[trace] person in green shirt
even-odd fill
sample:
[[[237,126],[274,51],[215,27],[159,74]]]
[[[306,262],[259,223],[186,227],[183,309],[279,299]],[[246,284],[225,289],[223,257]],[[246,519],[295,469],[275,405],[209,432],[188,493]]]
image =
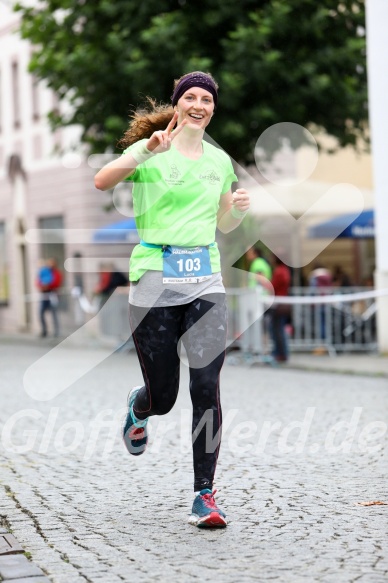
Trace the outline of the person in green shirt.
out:
[[[261,249],[255,247],[251,247],[246,253],[246,258],[250,263],[249,267],[248,286],[253,288],[258,285],[262,285],[262,281],[261,277],[257,277],[257,275],[265,277],[267,280],[271,281],[272,274],[272,270],[270,265],[268,261],[264,258]]]
[[[128,128],[120,142],[124,149],[123,155],[100,170],[95,177],[95,187],[105,191],[125,180],[133,182],[133,203],[135,219],[141,242],[134,249],[130,259],[130,283],[129,308],[132,333],[143,375],[143,384],[131,390],[128,400],[128,412],[123,429],[124,442],[130,454],[139,455],[144,452],[148,441],[147,422],[150,416],[169,413],[178,395],[180,364],[180,342],[185,346],[190,370],[190,391],[193,408],[193,438],[194,500],[189,522],[200,527],[224,527],[227,523],[225,514],[217,505],[214,498],[213,482],[220,445],[222,418],[220,401],[219,378],[225,355],[227,316],[224,285],[222,281],[219,252],[215,239],[216,227],[227,234],[238,226],[249,209],[249,194],[242,187],[232,193],[231,184],[237,180],[230,159],[222,150],[203,140],[205,129],[209,124],[218,104],[218,85],[210,74],[196,71],[185,75],[175,82],[171,105],[159,105],[149,97],[149,109],[136,111]]]

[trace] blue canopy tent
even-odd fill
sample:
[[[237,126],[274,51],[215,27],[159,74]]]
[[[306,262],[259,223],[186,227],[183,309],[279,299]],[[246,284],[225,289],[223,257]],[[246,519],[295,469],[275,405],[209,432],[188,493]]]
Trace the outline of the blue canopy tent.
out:
[[[374,217],[374,211],[371,209],[362,211],[356,219],[352,220],[354,215],[350,214],[344,214],[329,220],[310,227],[308,233],[309,238],[350,238],[357,239],[374,238],[375,234]]]
[[[123,243],[138,244],[140,240],[137,231],[135,221],[133,217],[129,217],[129,218],[107,225],[95,231],[93,235],[93,243],[108,243],[112,244]]]

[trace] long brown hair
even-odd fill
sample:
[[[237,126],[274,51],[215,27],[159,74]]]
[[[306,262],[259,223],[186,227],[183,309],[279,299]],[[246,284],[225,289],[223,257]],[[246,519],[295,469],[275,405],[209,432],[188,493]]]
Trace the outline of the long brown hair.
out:
[[[122,138],[118,142],[118,146],[124,149],[141,139],[150,138],[155,131],[164,130],[173,117],[175,110],[171,104],[158,103],[155,99],[148,96],[145,99],[145,104],[141,108],[133,110],[130,116],[130,123]],[[189,74],[186,74],[178,79],[174,80],[174,89],[181,80]],[[210,73],[205,74],[212,78],[217,88],[219,87]]]
[[[131,115],[131,120],[128,128],[118,143],[118,146],[125,148],[138,141],[145,138],[150,138],[152,134],[156,131],[165,129],[172,118],[174,114],[174,109],[172,105],[159,103],[154,99],[150,97],[146,97],[146,104],[140,109],[134,110]]]

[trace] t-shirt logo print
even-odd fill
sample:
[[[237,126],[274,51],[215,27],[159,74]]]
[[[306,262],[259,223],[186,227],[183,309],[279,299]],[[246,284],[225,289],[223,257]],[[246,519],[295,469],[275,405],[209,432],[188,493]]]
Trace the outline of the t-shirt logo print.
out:
[[[169,179],[175,179],[175,180],[179,178],[181,174],[179,170],[175,164],[172,164],[170,168],[171,172],[169,177],[171,178]]]
[[[181,172],[178,168],[176,164],[171,164],[170,167],[170,172],[169,177],[165,179],[165,182],[170,185],[174,185],[176,186],[183,185],[184,181],[181,177]]]
[[[217,184],[215,183],[220,182],[220,178],[213,169],[206,174],[200,174],[199,177],[202,180],[206,180],[212,185]]]

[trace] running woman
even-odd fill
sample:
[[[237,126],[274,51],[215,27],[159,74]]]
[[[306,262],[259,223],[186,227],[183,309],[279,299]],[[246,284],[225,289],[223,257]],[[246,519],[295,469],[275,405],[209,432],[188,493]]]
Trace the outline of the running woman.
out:
[[[141,242],[134,248],[130,260],[130,282],[129,307],[131,328],[143,377],[143,385],[133,388],[128,399],[128,413],[123,429],[124,442],[130,454],[139,455],[145,451],[148,439],[147,423],[150,416],[167,414],[172,408],[178,395],[180,367],[180,342],[184,344],[189,364],[191,397],[193,408],[192,432],[193,436],[194,500],[189,522],[199,527],[223,527],[227,525],[226,515],[217,505],[214,497],[213,482],[220,445],[222,423],[219,382],[220,372],[224,361],[227,324],[225,292],[221,276],[220,257],[215,237],[216,226],[226,234],[238,226],[249,209],[249,194],[241,188],[232,193],[231,184],[237,180],[229,157],[221,150],[203,140],[204,131],[210,122],[218,103],[218,85],[209,73],[192,72],[175,81],[171,105],[158,105],[149,97],[149,108],[135,112],[129,127],[120,143],[125,149],[121,157],[102,168],[94,178],[97,189],[108,190],[124,180],[133,181],[133,204],[135,219]]]

